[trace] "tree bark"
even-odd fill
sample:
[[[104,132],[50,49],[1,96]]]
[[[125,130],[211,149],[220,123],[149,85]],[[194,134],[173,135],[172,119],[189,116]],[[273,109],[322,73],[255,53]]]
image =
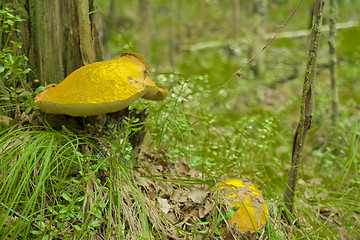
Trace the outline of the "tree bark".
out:
[[[28,63],[33,71],[34,76],[30,76],[31,80],[35,78],[39,79],[42,85],[61,82],[65,77],[78,68],[82,66],[93,62],[102,60],[102,49],[100,39],[101,34],[97,14],[88,14],[96,8],[96,0],[78,0],[72,1],[54,0],[50,1],[40,0],[35,1],[19,0],[10,0],[15,10],[20,13],[22,18],[26,20],[20,28],[21,31],[17,38],[18,41],[23,43],[23,47],[24,53],[30,58]]]

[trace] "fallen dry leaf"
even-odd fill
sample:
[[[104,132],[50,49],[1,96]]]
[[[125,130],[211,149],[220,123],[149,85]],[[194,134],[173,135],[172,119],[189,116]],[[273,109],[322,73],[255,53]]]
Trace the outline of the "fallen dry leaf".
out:
[[[209,193],[201,190],[196,190],[194,191],[193,191],[189,193],[189,197],[192,201],[196,203],[201,204],[203,203],[205,199],[208,194]]]
[[[184,163],[180,162],[179,163],[175,163],[175,165],[174,166],[178,174],[180,174],[184,175],[187,171],[188,166]]]
[[[159,207],[161,210],[162,211],[166,214],[170,211],[171,206],[169,204],[167,199],[162,198],[158,197],[157,200],[159,204]]]
[[[173,200],[179,203],[183,203],[187,201],[189,193],[188,191],[184,191],[184,189],[176,189],[173,197]]]

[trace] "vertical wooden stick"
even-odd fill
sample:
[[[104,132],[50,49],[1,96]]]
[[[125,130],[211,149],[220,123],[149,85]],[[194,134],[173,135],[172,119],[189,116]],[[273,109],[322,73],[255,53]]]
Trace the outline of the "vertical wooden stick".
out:
[[[312,90],[316,72],[316,62],[321,28],[323,16],[323,12],[324,0],[315,0],[314,18],[311,37],[308,60],[305,73],[301,104],[300,120],[294,135],[292,153],[292,161],[288,176],[287,185],[284,194],[284,201],[286,209],[283,212],[283,217],[289,224],[293,224],[293,213],[294,199],[297,179],[299,174],[299,167],[301,163],[305,140],[307,133],[310,128],[313,111],[313,95]]]

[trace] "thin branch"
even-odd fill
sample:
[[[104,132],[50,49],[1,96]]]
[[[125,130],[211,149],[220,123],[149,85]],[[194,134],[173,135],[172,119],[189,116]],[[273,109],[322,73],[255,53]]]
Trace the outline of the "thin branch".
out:
[[[4,207],[7,210],[9,210],[10,214],[27,221],[28,222],[30,222],[31,226],[32,226],[39,231],[42,229],[37,225],[35,221],[31,221],[26,217],[25,217],[18,213],[17,212],[6,205],[4,203],[0,202],[0,205]]]
[[[311,29],[308,29],[304,30],[299,30],[283,32],[277,37],[278,39],[289,38],[296,38],[308,36],[311,34]],[[354,27],[358,26],[358,21],[354,20],[353,21],[343,22],[345,23],[340,23],[336,24],[335,29],[345,29]],[[322,32],[332,31],[331,30],[331,23],[328,25],[323,25],[322,28]],[[268,33],[265,35],[265,39],[267,39],[273,36],[274,33]],[[330,17],[329,20],[330,22]]]
[[[200,51],[205,49],[221,47],[229,45],[235,42],[237,40],[234,38],[229,38],[231,39],[223,40],[213,40],[194,43],[190,45],[184,44],[186,45],[182,46],[182,51]],[[305,29],[301,30],[287,31],[283,31],[275,38],[279,39],[288,38],[297,38],[309,36],[311,33],[311,29]],[[349,28],[356,27],[359,25],[357,20],[354,20],[350,21],[341,23],[337,23],[335,27],[336,30],[341,29],[345,29]],[[270,33],[266,33],[264,36],[264,40],[273,38],[276,33],[272,32]],[[330,31],[330,25],[323,25],[322,30],[322,32],[325,32]]]
[[[303,1],[304,0],[300,0],[299,4],[297,6],[282,26],[281,25],[278,31],[266,44],[262,49],[253,56],[239,69],[231,76],[229,80],[228,80],[222,85],[210,91],[210,93],[222,88],[226,85],[236,76],[241,77],[241,70],[245,67],[251,62],[261,53],[268,47],[271,43],[283,30],[286,26],[290,20],[297,11]]]

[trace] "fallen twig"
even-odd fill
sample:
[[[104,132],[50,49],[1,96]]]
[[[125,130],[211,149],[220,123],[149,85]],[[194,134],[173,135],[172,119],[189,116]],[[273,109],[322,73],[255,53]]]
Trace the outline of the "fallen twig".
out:
[[[36,223],[36,221],[31,221],[26,217],[25,217],[18,213],[17,212],[6,205],[4,203],[0,202],[1,207],[2,206],[7,210],[9,210],[11,216],[12,215],[13,215],[19,218],[26,220],[28,222],[30,222],[31,226],[32,226],[38,230],[39,232],[41,229]]]

